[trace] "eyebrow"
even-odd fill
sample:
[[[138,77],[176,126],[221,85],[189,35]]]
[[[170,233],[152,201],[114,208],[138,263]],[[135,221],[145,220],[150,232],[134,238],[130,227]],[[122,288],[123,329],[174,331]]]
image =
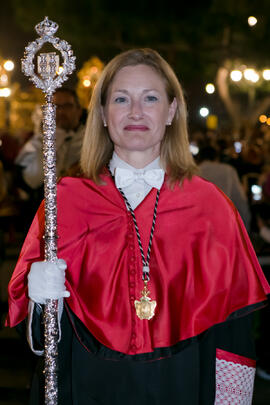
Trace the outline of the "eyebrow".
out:
[[[113,93],[120,92],[125,94],[129,94],[129,92],[127,90],[123,89],[117,89],[113,91]],[[142,91],[144,92],[142,93],[146,93],[150,91],[154,91],[159,92],[159,90],[155,89],[146,89]]]

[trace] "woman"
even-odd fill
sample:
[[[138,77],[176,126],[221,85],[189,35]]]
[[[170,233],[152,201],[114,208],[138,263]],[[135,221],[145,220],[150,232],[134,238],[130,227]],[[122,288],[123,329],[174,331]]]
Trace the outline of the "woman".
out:
[[[58,255],[62,258],[57,265],[41,262],[43,255],[42,238],[44,226],[44,208],[40,208],[30,230],[9,287],[10,305],[8,325],[14,326],[27,317],[28,294],[30,298],[30,317],[34,331],[32,344],[41,351],[34,325],[40,314],[40,306],[47,298],[64,299],[64,308],[61,320],[62,336],[59,345],[59,404],[183,404],[187,405],[220,403],[225,394],[230,404],[231,399],[251,403],[255,358],[250,331],[250,312],[264,305],[270,290],[260,268],[238,213],[230,201],[213,185],[195,176],[196,167],[189,152],[186,124],[186,109],[181,87],[171,68],[155,51],[148,49],[137,49],[118,55],[105,68],[92,97],[81,159],[82,174],[81,178],[63,178],[58,185]],[[238,376],[227,386],[221,378],[230,374]],[[66,265],[66,288],[64,284],[64,274]]]

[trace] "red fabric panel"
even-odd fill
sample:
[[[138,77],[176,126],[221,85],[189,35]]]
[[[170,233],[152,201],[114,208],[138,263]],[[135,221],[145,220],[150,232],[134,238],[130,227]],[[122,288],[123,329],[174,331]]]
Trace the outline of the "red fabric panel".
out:
[[[232,362],[236,364],[244,365],[250,367],[256,367],[256,360],[246,357],[242,356],[226,351],[219,349],[217,349],[216,352],[216,358],[220,360],[224,360],[228,362]]]

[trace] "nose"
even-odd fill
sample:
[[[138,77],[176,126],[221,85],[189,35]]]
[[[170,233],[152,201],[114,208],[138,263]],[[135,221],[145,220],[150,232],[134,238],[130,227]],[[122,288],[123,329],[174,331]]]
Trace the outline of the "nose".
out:
[[[139,100],[133,100],[130,106],[129,116],[128,117],[132,119],[137,120],[141,119],[143,116],[143,111],[141,103]]]

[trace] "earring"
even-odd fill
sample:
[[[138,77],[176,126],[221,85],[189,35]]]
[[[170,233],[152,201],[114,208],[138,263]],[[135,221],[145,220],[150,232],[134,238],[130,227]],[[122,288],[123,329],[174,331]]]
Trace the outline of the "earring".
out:
[[[104,127],[107,127],[107,124],[104,120]]]
[[[170,126],[171,124],[171,122],[167,122],[167,124],[165,125]]]

